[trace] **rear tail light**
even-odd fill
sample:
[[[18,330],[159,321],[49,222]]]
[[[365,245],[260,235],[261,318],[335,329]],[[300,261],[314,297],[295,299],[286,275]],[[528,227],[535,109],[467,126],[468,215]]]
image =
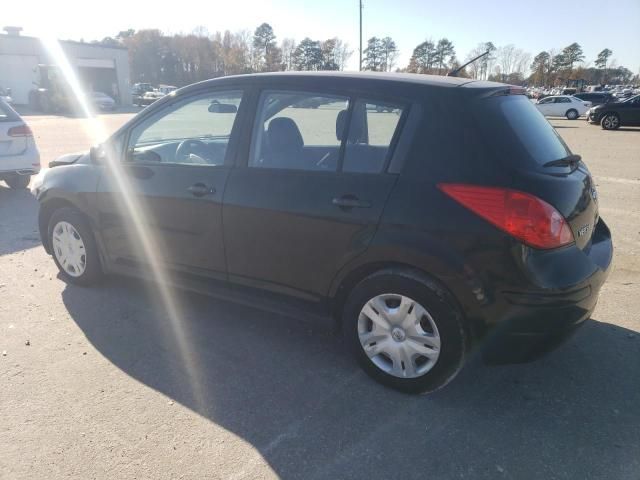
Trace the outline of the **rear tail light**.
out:
[[[17,126],[11,128],[7,131],[8,136],[15,137],[29,137],[33,135],[31,129],[25,124]]]
[[[535,248],[546,249],[555,248],[572,243],[574,239],[571,229],[563,216],[552,206],[533,195],[519,191],[503,188],[478,186],[463,184],[439,184],[438,188],[455,200],[492,224],[528,245]]]

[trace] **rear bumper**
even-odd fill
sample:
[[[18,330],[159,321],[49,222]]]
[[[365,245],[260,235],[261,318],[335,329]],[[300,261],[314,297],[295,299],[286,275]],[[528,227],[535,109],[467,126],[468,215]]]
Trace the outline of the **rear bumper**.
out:
[[[40,170],[40,156],[38,151],[34,148],[26,148],[28,149],[18,155],[13,156],[0,156],[0,176],[3,176],[7,174],[30,175],[37,174]]]
[[[591,242],[583,251],[571,252],[572,257],[568,260],[573,263],[579,259],[586,264],[578,267],[580,272],[585,272],[584,278],[569,285],[558,288],[541,289],[532,287],[529,291],[502,291],[497,300],[504,315],[487,335],[483,343],[483,359],[489,364],[521,363],[533,360],[558,346],[589,318],[596,306],[600,289],[610,273],[613,254],[613,248],[609,229],[601,219]]]

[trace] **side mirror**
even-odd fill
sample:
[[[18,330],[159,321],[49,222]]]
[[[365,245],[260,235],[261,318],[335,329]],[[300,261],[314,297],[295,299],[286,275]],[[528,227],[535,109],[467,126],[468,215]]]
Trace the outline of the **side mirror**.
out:
[[[219,102],[215,100],[208,106],[208,111],[211,113],[237,113],[237,107],[232,104],[225,104]]]
[[[12,89],[11,88],[7,88],[5,89],[7,96],[11,96],[12,92]]]

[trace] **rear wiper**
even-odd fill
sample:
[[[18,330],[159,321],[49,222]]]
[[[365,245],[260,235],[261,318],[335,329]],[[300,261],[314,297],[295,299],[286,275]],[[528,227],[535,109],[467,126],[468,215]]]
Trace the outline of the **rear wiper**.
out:
[[[566,157],[556,160],[550,161],[544,164],[543,163],[543,167],[567,167],[576,168],[581,160],[581,155],[573,154]]]

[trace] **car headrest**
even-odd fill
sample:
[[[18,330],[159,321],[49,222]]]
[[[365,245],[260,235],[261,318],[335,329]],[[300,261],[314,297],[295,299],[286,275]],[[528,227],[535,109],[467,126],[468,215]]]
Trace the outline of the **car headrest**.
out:
[[[348,143],[353,144],[359,143],[362,139],[364,131],[363,115],[358,114],[362,112],[354,110],[354,114],[352,116],[352,121],[349,130]],[[340,110],[336,119],[336,134],[337,140],[342,141],[346,127],[347,110]]]
[[[304,145],[304,141],[297,125],[291,118],[285,117],[279,117],[271,120],[268,126],[267,135],[269,145],[273,151],[288,151],[302,148]]]

